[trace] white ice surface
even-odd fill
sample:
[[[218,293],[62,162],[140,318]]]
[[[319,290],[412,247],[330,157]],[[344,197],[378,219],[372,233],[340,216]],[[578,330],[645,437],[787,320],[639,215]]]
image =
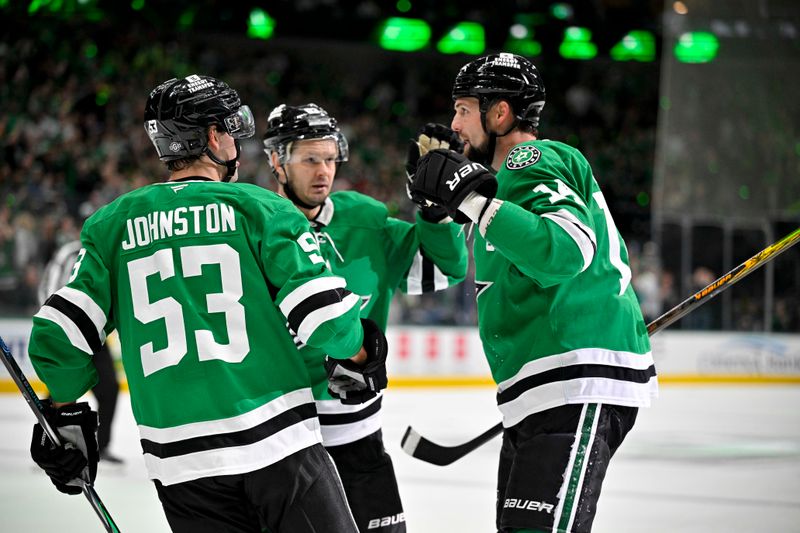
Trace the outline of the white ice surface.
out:
[[[636,426],[610,465],[594,526],[595,533],[630,533],[800,532],[800,386],[679,386],[662,386],[661,397],[651,409],[641,410]],[[491,388],[388,390],[383,403],[385,444],[395,463],[410,533],[494,532],[495,470],[500,438],[451,465],[439,468],[408,457],[398,446],[407,424],[428,438],[444,445],[459,444],[475,436],[499,421]],[[0,396],[0,532],[33,532],[76,533],[103,531],[89,504],[80,496],[71,497],[59,494],[28,456],[33,416],[21,396],[4,394]],[[147,479],[127,395],[120,397],[111,448],[127,462],[121,469],[101,463],[96,489],[123,532],[161,533],[169,531],[153,486]]]

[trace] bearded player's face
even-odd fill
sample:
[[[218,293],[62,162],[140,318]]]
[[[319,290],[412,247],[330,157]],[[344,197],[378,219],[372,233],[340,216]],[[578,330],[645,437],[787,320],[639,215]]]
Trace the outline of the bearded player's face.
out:
[[[464,97],[456,99],[454,106],[454,116],[451,122],[451,127],[459,136],[465,144],[464,155],[473,160],[481,160],[487,149],[488,145],[488,137],[483,128],[480,118],[480,112],[478,99],[473,97]]]

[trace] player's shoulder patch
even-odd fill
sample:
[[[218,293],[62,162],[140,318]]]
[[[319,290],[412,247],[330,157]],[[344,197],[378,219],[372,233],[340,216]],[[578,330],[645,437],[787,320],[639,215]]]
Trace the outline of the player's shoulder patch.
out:
[[[506,167],[511,170],[516,170],[535,164],[540,160],[541,154],[540,150],[531,145],[520,145],[512,149],[507,158]]]

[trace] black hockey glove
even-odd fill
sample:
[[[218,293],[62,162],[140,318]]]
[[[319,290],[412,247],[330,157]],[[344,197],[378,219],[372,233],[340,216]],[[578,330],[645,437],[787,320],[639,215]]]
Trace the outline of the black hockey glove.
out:
[[[464,144],[455,132],[442,124],[428,123],[419,129],[416,138],[411,140],[408,147],[406,162],[405,166],[407,178],[406,188],[409,198],[411,198],[411,187],[420,157],[435,149],[444,149],[462,153],[464,148]],[[442,221],[448,216],[447,211],[442,207],[427,201],[423,201],[418,204],[422,218],[427,221],[435,223]]]
[[[358,404],[363,403],[375,397],[378,392],[386,388],[388,382],[386,368],[386,361],[388,346],[385,335],[373,320],[361,318],[361,322],[364,330],[364,340],[363,345],[367,353],[367,360],[361,365],[347,359],[338,359],[327,356],[324,363],[328,378],[328,391],[334,398],[338,398],[343,404]]]
[[[38,466],[44,470],[58,490],[67,494],[79,494],[83,491],[77,477],[91,484],[95,481],[99,456],[96,434],[98,423],[97,413],[91,410],[87,402],[66,405],[56,409],[49,400],[45,400],[45,415],[51,425],[58,433],[62,441],[62,446],[55,446],[38,423],[34,426],[31,447],[31,456]]]
[[[470,218],[458,210],[462,202],[472,191],[491,199],[496,195],[498,185],[495,176],[482,165],[471,161],[464,156],[452,151],[439,149],[431,151],[419,160],[415,176],[410,188],[412,199],[417,203],[427,200],[444,207],[456,223],[463,224],[469,222]]]

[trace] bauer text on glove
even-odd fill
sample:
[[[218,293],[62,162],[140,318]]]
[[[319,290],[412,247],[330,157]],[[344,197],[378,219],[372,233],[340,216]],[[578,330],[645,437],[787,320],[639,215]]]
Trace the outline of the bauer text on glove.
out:
[[[412,199],[417,203],[427,200],[444,207],[450,216],[459,224],[469,222],[470,218],[459,208],[464,200],[473,192],[490,201],[497,193],[497,180],[483,165],[471,161],[463,155],[447,150],[437,149],[428,153],[419,160],[416,173],[410,189]]]

